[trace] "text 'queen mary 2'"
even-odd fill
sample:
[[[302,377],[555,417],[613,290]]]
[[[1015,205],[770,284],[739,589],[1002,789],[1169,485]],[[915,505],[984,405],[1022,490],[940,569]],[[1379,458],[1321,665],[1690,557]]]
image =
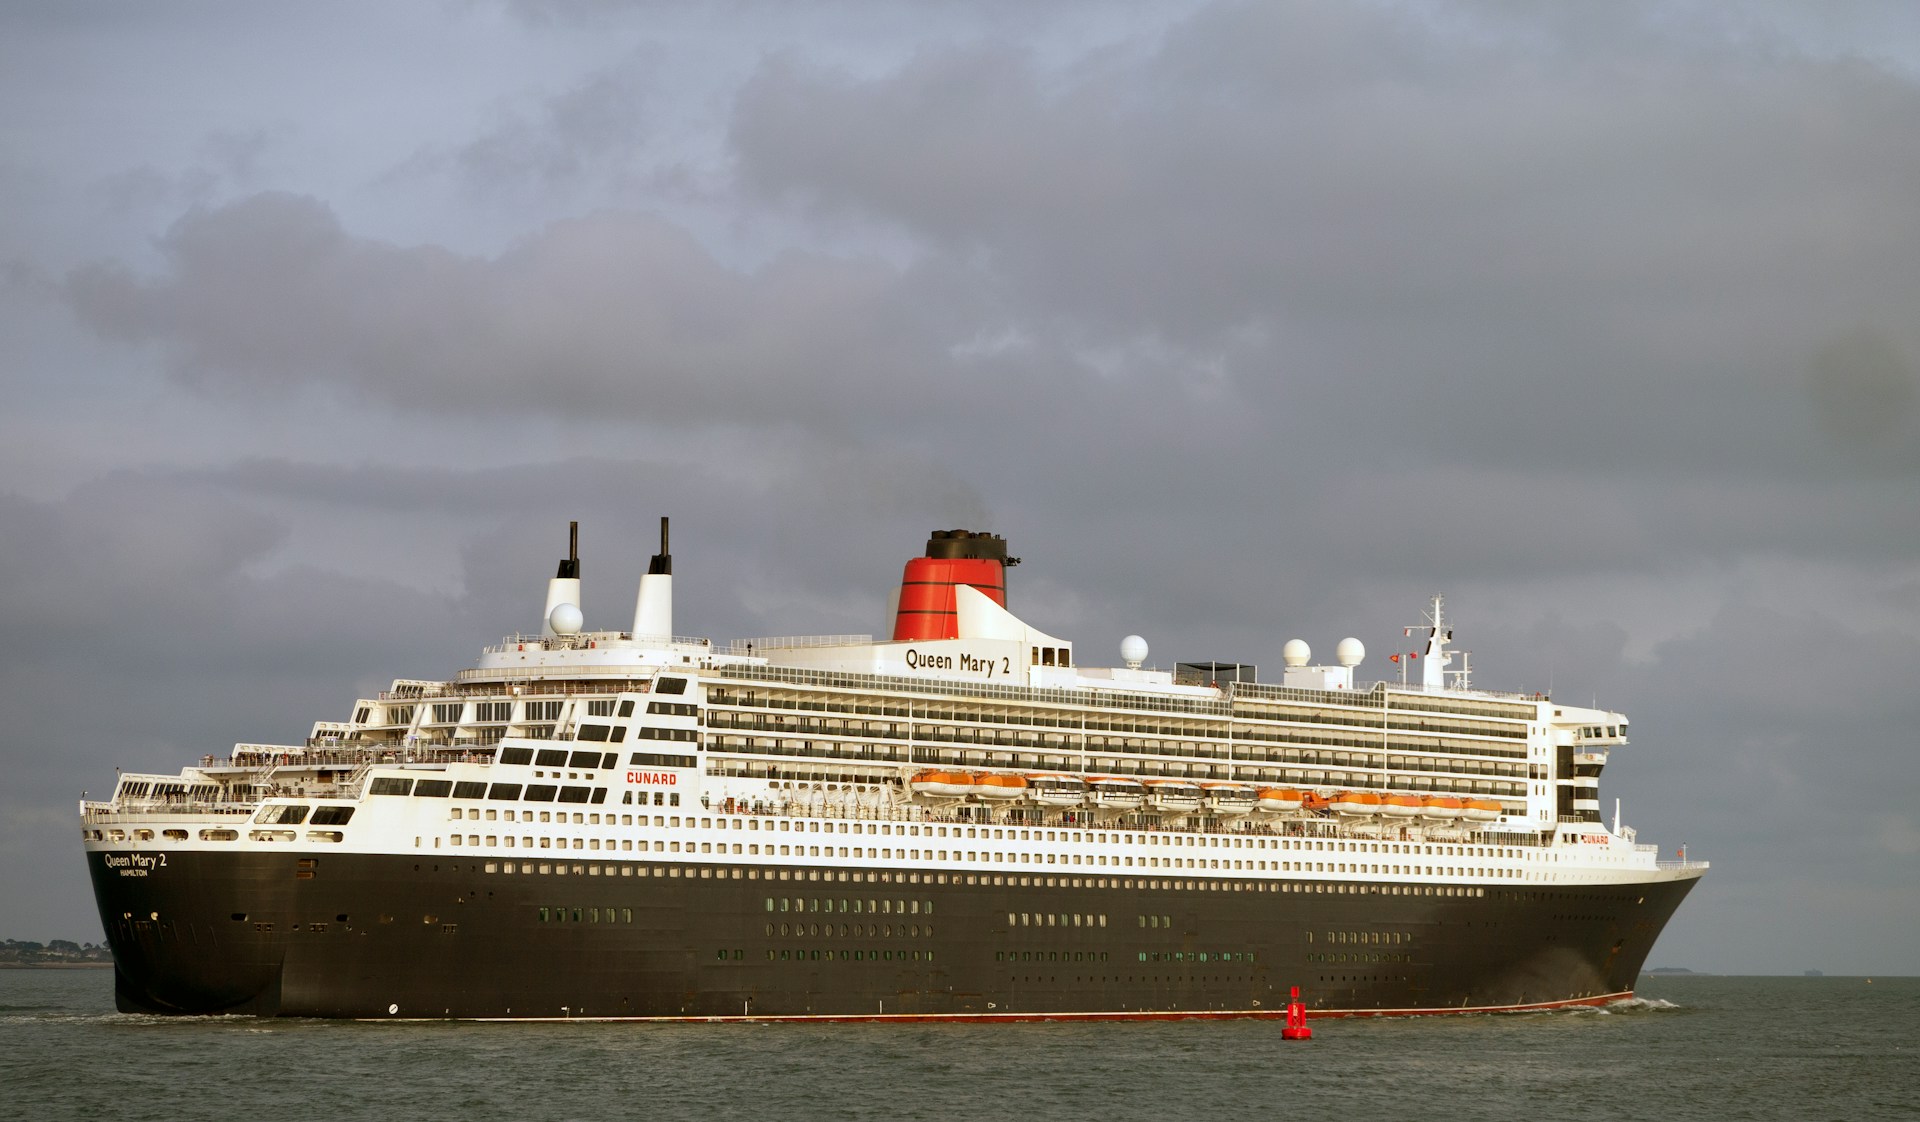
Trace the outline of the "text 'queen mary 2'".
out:
[[[1421,627],[1420,681],[1356,686],[1361,643],[1343,639],[1335,665],[1310,665],[1306,643],[1288,642],[1279,684],[1256,682],[1253,667],[1208,663],[1144,670],[1145,642],[1129,636],[1120,667],[1082,667],[1071,643],[1039,632],[1007,609],[1005,541],[988,533],[938,532],[904,570],[891,635],[754,639],[723,647],[674,635],[665,519],[660,550],[641,580],[630,630],[584,630],[577,547],[548,587],[541,633],[512,637],[448,680],[400,680],[296,745],[242,744],[172,775],[122,774],[111,799],[79,806],[90,874],[116,965],[117,1007],[132,1012],[380,1018],[1007,1018],[1279,1016],[1296,984],[1316,1015],[1510,1010],[1605,1002],[1629,996],[1649,948],[1706,865],[1666,860],[1600,815],[1596,778],[1628,724],[1616,713],[1473,688],[1453,661],[1439,598]]]

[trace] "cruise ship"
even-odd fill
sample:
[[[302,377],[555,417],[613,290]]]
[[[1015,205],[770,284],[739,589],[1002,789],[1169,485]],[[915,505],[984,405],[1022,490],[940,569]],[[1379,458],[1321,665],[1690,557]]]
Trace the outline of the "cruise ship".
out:
[[[888,634],[761,638],[723,644],[675,635],[666,519],[659,549],[641,579],[629,628],[585,627],[576,523],[534,632],[510,637],[447,679],[400,679],[295,744],[242,743],[169,774],[121,774],[110,799],[79,804],[85,852],[124,1012],[381,1019],[990,1020],[1282,1017],[1294,986],[1312,1016],[1487,1012],[1604,1004],[1628,998],[1651,946],[1706,864],[1667,859],[1601,812],[1598,776],[1629,728],[1621,713],[1474,687],[1437,596],[1385,682],[1356,682],[1363,643],[1340,639],[1332,664],[1316,664],[1305,641],[1286,642],[1278,682],[1241,663],[1199,662],[1151,669],[1140,637],[1123,640],[1118,666],[1084,665],[1072,642],[1040,632],[1009,608],[1007,542],[989,532],[940,531],[904,566]]]

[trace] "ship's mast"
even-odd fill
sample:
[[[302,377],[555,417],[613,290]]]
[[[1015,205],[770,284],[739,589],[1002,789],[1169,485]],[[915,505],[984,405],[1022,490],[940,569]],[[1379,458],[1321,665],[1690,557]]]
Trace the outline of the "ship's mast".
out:
[[[1453,656],[1446,648],[1451,639],[1451,632],[1444,619],[1444,595],[1436,593],[1432,598],[1431,607],[1424,625],[1428,633],[1426,646],[1419,656],[1423,659],[1421,683],[1424,692],[1440,692],[1446,688],[1445,679]],[[1410,637],[1416,628],[1408,626],[1403,633]]]

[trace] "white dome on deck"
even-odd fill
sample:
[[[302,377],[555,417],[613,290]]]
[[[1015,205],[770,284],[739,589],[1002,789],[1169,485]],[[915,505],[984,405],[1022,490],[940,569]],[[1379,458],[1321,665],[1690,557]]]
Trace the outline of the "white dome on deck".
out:
[[[563,602],[555,606],[548,617],[548,623],[555,634],[566,635],[578,633],[583,626],[584,620],[582,611],[575,604]]]

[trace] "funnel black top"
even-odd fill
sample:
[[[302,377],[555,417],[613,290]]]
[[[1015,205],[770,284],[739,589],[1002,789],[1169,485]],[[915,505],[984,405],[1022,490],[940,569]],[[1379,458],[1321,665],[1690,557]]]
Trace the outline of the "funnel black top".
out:
[[[930,558],[969,558],[994,560],[1010,566],[1018,564],[1020,559],[1008,557],[1006,542],[999,535],[957,529],[945,531],[932,531],[924,555]]]
[[[578,555],[578,521],[571,521],[569,525],[569,556],[559,563],[557,577],[563,579],[578,579],[580,575],[580,561]]]
[[[672,571],[671,566],[671,556],[669,548],[669,519],[665,516],[661,516],[661,539],[660,552],[652,557],[648,570],[649,575],[670,575]]]

